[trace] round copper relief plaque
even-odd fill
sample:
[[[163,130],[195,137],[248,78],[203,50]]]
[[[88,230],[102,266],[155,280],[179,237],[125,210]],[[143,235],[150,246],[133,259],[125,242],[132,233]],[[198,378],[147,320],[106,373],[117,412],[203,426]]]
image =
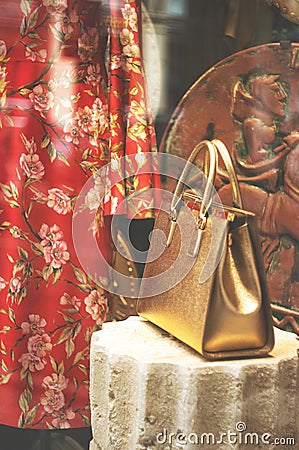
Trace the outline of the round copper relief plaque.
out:
[[[162,151],[187,158],[197,142],[205,138],[219,138],[224,142],[231,152],[239,178],[245,208],[256,213],[258,219],[265,265],[270,293],[277,326],[298,332],[299,304],[299,44],[284,44],[274,43],[251,48],[232,55],[218,63],[196,81],[180,102],[175,111],[164,134],[161,146]],[[224,176],[218,180],[219,192],[225,204],[231,200],[229,189]],[[173,188],[169,179],[167,188]]]

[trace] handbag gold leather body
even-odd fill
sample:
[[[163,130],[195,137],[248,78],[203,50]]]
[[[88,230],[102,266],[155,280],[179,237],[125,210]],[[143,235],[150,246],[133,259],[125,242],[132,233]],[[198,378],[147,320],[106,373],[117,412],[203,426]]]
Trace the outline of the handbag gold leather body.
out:
[[[229,153],[221,140],[202,141],[191,153],[188,162],[193,163],[198,154],[203,151],[209,153],[209,165],[205,157],[205,171],[208,165],[208,186],[214,183],[218,165],[218,151],[224,161],[231,183],[234,207],[229,207],[213,202],[211,188],[207,187],[202,198],[191,192],[183,192],[184,183],[189,169],[185,168],[175,191],[170,211],[159,211],[154,230],[162,230],[167,238],[163,251],[155,260],[156,247],[161,247],[161,236],[153,236],[141,286],[137,309],[138,314],[162,328],[210,359],[262,356],[270,352],[274,345],[273,323],[255,215],[243,209],[239,185]],[[224,226],[215,229],[213,218],[222,217],[222,223],[225,216]],[[155,283],[155,289],[160,288],[161,293],[151,296],[150,279]],[[194,205],[187,208],[181,208],[177,211],[178,198],[186,204]],[[196,228],[190,219],[190,208],[192,213],[197,219]],[[180,270],[184,276],[178,277]],[[160,276],[166,272],[166,277]]]

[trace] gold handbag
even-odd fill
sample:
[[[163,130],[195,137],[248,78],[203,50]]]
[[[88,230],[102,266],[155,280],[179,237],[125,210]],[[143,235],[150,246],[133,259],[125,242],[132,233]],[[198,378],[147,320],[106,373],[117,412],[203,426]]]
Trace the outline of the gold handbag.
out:
[[[160,210],[153,230],[162,230],[168,239],[161,254],[161,232],[153,235],[140,291],[140,296],[137,307],[138,314],[162,328],[210,359],[215,359],[250,356],[261,356],[270,352],[274,345],[274,338],[272,318],[256,221],[253,213],[243,210],[240,190],[231,158],[224,144],[218,140],[200,142],[192,152],[177,184],[169,211]],[[203,150],[205,154],[205,170],[208,174],[203,196],[187,191],[183,192],[190,166]],[[234,207],[223,206],[220,202],[214,201],[213,188],[218,167],[218,152],[225,165],[231,184]],[[196,218],[196,226],[189,224],[190,211]],[[218,231],[217,216],[222,224]],[[184,276],[178,277],[180,270]],[[155,260],[158,248],[160,253]],[[183,203],[185,207],[178,206]]]

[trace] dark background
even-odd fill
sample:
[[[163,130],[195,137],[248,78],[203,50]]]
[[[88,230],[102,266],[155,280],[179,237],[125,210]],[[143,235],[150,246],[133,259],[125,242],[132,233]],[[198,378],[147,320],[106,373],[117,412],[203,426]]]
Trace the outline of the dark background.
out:
[[[283,18],[276,7],[271,6],[264,0],[143,0],[156,30],[158,42],[163,42],[164,50],[161,54],[163,75],[162,95],[163,100],[155,120],[158,143],[160,143],[165,128],[178,102],[196,80],[216,63],[227,56],[240,50],[264,43],[277,42],[288,40],[299,42],[299,25],[291,22]]]

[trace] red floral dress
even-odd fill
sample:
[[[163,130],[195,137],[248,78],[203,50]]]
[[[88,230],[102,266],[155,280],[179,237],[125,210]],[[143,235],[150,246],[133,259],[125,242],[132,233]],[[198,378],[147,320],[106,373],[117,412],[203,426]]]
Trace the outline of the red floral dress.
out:
[[[109,262],[112,257],[109,230],[109,218],[127,193],[148,190],[155,185],[151,174],[138,175],[138,168],[144,164],[146,152],[156,151],[153,125],[147,110],[143,72],[140,56],[140,2],[129,0],[94,1],[90,0],[11,0],[5,4],[10,11],[11,23],[0,17],[0,141],[1,145],[0,200],[0,338],[1,362],[0,385],[1,396],[0,423],[12,426],[53,429],[85,426],[89,424],[88,380],[89,376],[89,345],[91,333],[99,328],[109,313],[109,294],[89,278],[79,265],[72,240],[72,214],[77,197],[82,187],[97,169],[109,162],[116,165],[124,154],[135,155],[137,167],[125,183],[118,183],[105,198],[104,205],[97,202],[104,185],[98,179],[86,199],[86,208],[97,211],[93,226],[99,245]],[[153,199],[149,195],[140,213],[136,204],[129,214],[136,217],[152,216]]]

